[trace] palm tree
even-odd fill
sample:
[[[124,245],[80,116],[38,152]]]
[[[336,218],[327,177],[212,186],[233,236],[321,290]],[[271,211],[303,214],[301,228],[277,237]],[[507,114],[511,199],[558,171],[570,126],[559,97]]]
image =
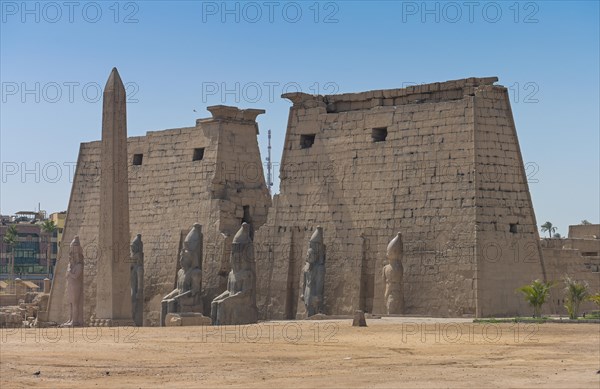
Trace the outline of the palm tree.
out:
[[[549,296],[550,290],[554,285],[554,282],[543,282],[538,280],[534,280],[531,284],[523,286],[517,290],[523,293],[526,301],[534,308],[534,312],[533,317],[541,317],[541,309],[543,305],[546,301]]]
[[[541,231],[544,232],[548,232],[549,234],[549,238],[552,238],[552,234],[556,232],[557,228],[558,227],[554,227],[551,222],[548,221],[541,225]]]
[[[600,292],[597,293],[593,295],[590,295],[587,299],[593,302],[597,305],[598,305],[598,308],[600,308]]]
[[[566,299],[565,306],[569,314],[570,319],[578,319],[579,307],[581,302],[588,298],[589,295],[588,290],[588,286],[587,282],[579,282],[574,280],[567,276],[566,275],[564,279],[565,285],[565,289]]]
[[[47,275],[50,279],[50,272],[51,250],[51,237],[54,233],[56,231],[57,227],[53,220],[46,219],[41,224],[41,229],[44,233],[46,237],[46,259]]]
[[[10,250],[10,268],[11,266],[10,274],[10,278],[14,278],[14,261],[15,263],[14,250],[15,247],[18,243],[18,233],[16,227],[12,225],[8,227],[8,228],[3,238],[3,242],[7,245]]]

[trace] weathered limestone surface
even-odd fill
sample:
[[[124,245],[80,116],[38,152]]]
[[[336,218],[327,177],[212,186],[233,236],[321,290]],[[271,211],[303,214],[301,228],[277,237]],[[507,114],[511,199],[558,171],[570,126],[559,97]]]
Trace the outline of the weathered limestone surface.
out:
[[[474,98],[475,126],[474,136],[476,173],[475,180],[477,195],[475,200],[476,212],[476,240],[477,246],[475,255],[477,267],[477,311],[479,316],[528,314],[530,309],[523,300],[517,300],[520,304],[515,304],[515,290],[537,278],[542,279],[547,276],[541,252],[540,243],[525,170],[514,123],[507,88],[487,85],[476,89]]]
[[[161,298],[173,289],[178,264],[172,257],[179,250],[180,232],[198,221],[204,227],[203,280],[204,308],[209,307],[213,297],[225,290],[229,269],[229,254],[231,241],[242,221],[247,221],[258,227],[264,223],[271,200],[265,183],[257,140],[258,128],[255,118],[264,110],[241,110],[231,107],[216,106],[209,108],[214,117],[198,120],[195,127],[191,127],[149,132],[144,136],[130,137],[128,141],[128,166],[130,217],[131,230],[144,236],[145,259],[144,284],[144,325],[159,325]],[[84,318],[89,318],[96,308],[99,206],[100,142],[81,143],[70,199],[63,241],[68,243],[77,233],[80,237],[86,262]],[[67,251],[62,248],[52,288],[49,317],[50,321],[63,322],[68,319],[63,275],[66,271]],[[195,150],[204,148],[202,160],[193,160]],[[141,165],[133,165],[135,154],[143,155]]]
[[[218,106],[209,108],[213,118],[198,120],[195,127],[166,130],[128,139],[130,221],[132,230],[143,234],[146,248],[144,284],[145,325],[157,325],[161,298],[172,289],[176,267],[171,255],[178,250],[179,232],[196,221],[204,225],[203,284],[205,315],[212,299],[226,289],[232,238],[242,222],[250,223],[256,252],[257,302],[261,319],[293,319],[305,309],[300,298],[306,244],[318,224],[327,232],[323,243],[327,246],[323,313],[327,315],[352,315],[357,309],[370,313],[385,313],[384,284],[381,273],[391,232],[402,231],[404,244],[403,267],[404,314],[446,316],[528,315],[530,309],[514,289],[534,279],[549,277],[548,264],[543,262],[526,176],[506,88],[494,85],[497,77],[465,79],[398,89],[328,96],[294,93],[283,95],[292,101],[280,169],[280,194],[270,200],[264,179],[257,141],[256,116],[264,111]],[[99,209],[99,142],[81,144],[64,236],[65,242],[80,234],[86,262],[85,318],[95,311]],[[64,281],[65,263],[59,260],[50,306],[50,320],[64,322]]]
[[[600,224],[589,224],[587,225],[573,225],[569,226],[568,239],[579,239],[591,241],[600,242]]]
[[[569,233],[567,238],[559,239],[542,239],[542,252],[547,269],[547,280],[556,282],[556,286],[552,288],[549,303],[544,308],[547,313],[568,315],[564,305],[564,278],[567,274],[574,280],[588,282],[590,295],[600,292],[600,225],[579,225],[569,226]],[[580,312],[596,310],[597,306],[593,302],[583,301],[580,307]]]
[[[405,313],[442,316],[524,314],[528,308],[514,293],[516,287],[543,275],[537,232],[523,164],[505,87],[493,86],[496,77],[466,79],[399,89],[330,96],[315,96],[299,93],[283,95],[292,101],[280,173],[280,195],[275,196],[266,224],[257,232],[257,250],[258,304],[262,318],[294,318],[299,309],[297,287],[303,264],[302,246],[311,234],[312,225],[321,225],[327,233],[325,240],[328,250],[325,283],[325,314],[351,314],[358,309],[368,312],[385,313],[383,280],[380,276],[390,231],[402,231],[404,239],[404,281]],[[501,246],[501,252],[493,257],[489,247]],[[520,247],[520,257],[516,261],[511,247]],[[510,224],[517,224],[513,234]],[[378,141],[386,130],[385,140]]]

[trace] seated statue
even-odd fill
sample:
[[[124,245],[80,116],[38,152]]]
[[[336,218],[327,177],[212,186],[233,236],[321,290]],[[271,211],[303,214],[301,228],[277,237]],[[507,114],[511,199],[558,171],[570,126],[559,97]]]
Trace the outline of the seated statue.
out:
[[[232,247],[230,258],[231,270],[228,277],[227,290],[212,300],[211,307],[211,317],[213,325],[235,325],[256,323],[258,320],[258,310],[256,304],[256,278],[253,243],[250,237],[250,225],[244,222],[239,230],[233,238]]]
[[[176,285],[175,289],[164,297],[161,303],[161,315],[160,320],[161,326],[165,326],[165,318],[168,313],[201,312],[203,307],[202,302],[201,290],[202,284],[202,272],[201,268],[202,256],[202,238],[201,225],[196,222],[184,240],[179,259],[181,267],[178,271]]]
[[[325,267],[325,251],[326,247],[323,242],[323,227],[317,226],[310,239],[305,265],[303,269],[303,281],[301,299],[305,305],[308,317],[312,316],[318,313],[323,313],[324,291]]]

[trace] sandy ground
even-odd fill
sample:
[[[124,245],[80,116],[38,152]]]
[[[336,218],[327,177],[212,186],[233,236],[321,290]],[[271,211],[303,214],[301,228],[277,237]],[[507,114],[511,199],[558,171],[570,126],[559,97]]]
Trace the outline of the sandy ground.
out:
[[[364,388],[504,388],[508,387],[579,388],[599,388],[600,382],[600,324],[473,324],[469,320],[453,319],[384,318],[368,320],[368,328],[351,327],[351,320],[267,322],[251,326],[144,328],[6,329],[0,331],[0,388],[152,388],[157,387],[184,388],[200,387],[337,388],[359,387]]]

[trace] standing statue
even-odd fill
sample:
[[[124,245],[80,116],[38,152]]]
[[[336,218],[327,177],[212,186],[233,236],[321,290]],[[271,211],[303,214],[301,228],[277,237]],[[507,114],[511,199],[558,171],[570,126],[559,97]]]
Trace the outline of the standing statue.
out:
[[[307,258],[303,270],[303,281],[301,298],[304,302],[308,317],[312,316],[323,311],[324,293],[325,266],[326,252],[326,247],[323,243],[323,227],[317,226],[310,239],[307,254]]]
[[[143,326],[143,307],[144,297],[143,293],[144,289],[144,262],[143,243],[141,238],[141,234],[137,234],[130,246],[130,258],[131,262],[130,269],[131,296],[132,318],[136,326]]]
[[[168,313],[196,312],[201,313],[203,308],[201,295],[202,279],[202,243],[203,239],[202,232],[202,226],[196,222],[184,240],[180,254],[179,259],[181,267],[178,271],[176,285],[175,289],[164,297],[161,303],[161,313],[160,320],[161,326],[165,326],[165,318]]]
[[[70,319],[61,326],[69,327],[82,326],[84,325],[83,317],[83,251],[80,243],[79,236],[75,236],[70,244],[69,251],[69,263],[66,275],[67,283],[67,300],[69,305]]]
[[[241,227],[233,238],[232,247],[230,258],[231,270],[228,277],[227,290],[212,301],[211,306],[211,318],[214,325],[232,325],[256,323],[258,320],[258,310],[256,304],[256,267],[254,259],[254,248],[253,243],[250,237],[250,225],[244,222]]]
[[[402,313],[404,305],[403,292],[403,267],[402,263],[403,249],[402,235],[399,231],[396,236],[391,240],[387,247],[387,257],[389,264],[385,265],[383,269],[383,280],[385,284],[385,299],[387,314],[398,314]]]

